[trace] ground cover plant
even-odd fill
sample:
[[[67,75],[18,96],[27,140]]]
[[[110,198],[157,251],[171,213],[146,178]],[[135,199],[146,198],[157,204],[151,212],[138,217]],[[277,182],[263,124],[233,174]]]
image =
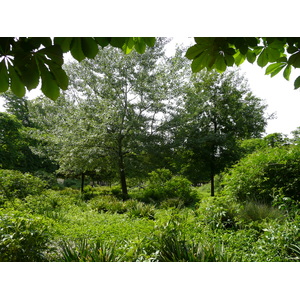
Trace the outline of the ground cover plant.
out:
[[[161,205],[169,198],[167,193],[164,201],[144,202],[133,198],[123,201],[116,196],[114,190],[107,187],[90,187],[86,189],[94,195],[88,200],[83,198],[79,189],[65,187],[59,190],[44,189],[38,194],[33,192],[24,194],[23,197],[12,197],[2,203],[0,211],[0,255],[1,261],[48,261],[71,262],[120,262],[125,261],[138,262],[206,262],[259,261],[299,261],[300,233],[300,217],[295,209],[286,206],[282,209],[270,205],[254,202],[241,203],[224,194],[211,197],[207,188],[205,186],[192,190],[199,195],[193,202],[182,202],[181,206],[171,204],[167,206]],[[132,197],[139,193],[133,188]],[[169,200],[175,195],[171,194]],[[39,187],[40,181],[36,181]]]

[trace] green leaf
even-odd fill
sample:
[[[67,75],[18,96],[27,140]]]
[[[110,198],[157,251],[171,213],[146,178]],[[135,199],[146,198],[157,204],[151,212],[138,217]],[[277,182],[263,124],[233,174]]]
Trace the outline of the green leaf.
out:
[[[294,84],[294,88],[297,89],[300,87],[300,76],[298,76],[295,81]]]
[[[138,53],[142,54],[144,53],[146,49],[146,45],[144,41],[142,40],[140,39],[142,38],[137,38],[135,42],[135,48]]]
[[[233,66],[235,62],[235,61],[234,57],[225,53],[225,61],[227,66]]]
[[[215,62],[215,57],[210,55],[210,53],[206,51],[207,52],[204,52],[198,57],[193,60],[191,65],[192,71],[193,72],[195,73],[200,71],[201,70],[206,67],[209,69],[212,67]]]
[[[287,51],[289,54],[292,54],[298,51],[298,48],[294,46],[288,46]]]
[[[70,46],[73,38],[71,37],[55,37],[54,40],[54,44],[55,44],[59,45],[64,53],[68,52],[70,50]]]
[[[278,49],[271,48],[273,47],[270,47],[266,48],[266,54],[269,62],[275,62],[279,57],[280,59],[281,53]]]
[[[81,39],[82,38],[73,38],[73,39],[70,46],[72,56],[78,61],[80,62],[81,61],[86,57],[82,50]]]
[[[223,56],[219,55],[216,59],[215,63],[215,67],[217,71],[222,73],[223,72],[225,71],[227,66],[226,65],[225,60]]]
[[[22,81],[25,85],[29,91],[36,88],[38,86],[39,82],[40,75],[36,61],[33,59],[31,59],[29,63],[26,66],[26,68],[21,69]]]
[[[261,67],[262,67],[266,66],[269,61],[268,59],[268,55],[266,49],[263,49],[263,50],[258,57],[257,62],[257,64]]]
[[[250,51],[248,51],[246,56],[248,61],[248,62],[252,64],[256,59],[256,54],[254,52]]]
[[[66,90],[68,87],[69,79],[65,71],[59,66],[51,62],[49,62],[47,63],[50,69],[50,70],[54,76],[55,79],[60,88],[61,88],[64,90]]]
[[[235,63],[237,66],[238,66],[242,64],[245,60],[245,55],[241,54],[243,53],[238,52],[234,55]]]
[[[289,80],[289,79],[291,72],[291,65],[287,65],[283,73],[284,78],[287,80]]]
[[[142,38],[147,45],[147,46],[152,47],[154,47],[156,40],[156,38],[154,37],[144,37]]]
[[[126,42],[128,38],[129,37],[112,37],[110,43],[113,47],[121,48],[121,50],[123,46]]]
[[[110,38],[108,37],[96,37],[94,38],[97,43],[103,48],[107,46],[107,44],[108,46],[110,42]]]
[[[93,38],[89,37],[83,37],[85,38],[81,38],[81,40],[82,50],[85,56],[89,58],[93,58],[97,55],[98,51],[99,51],[98,46],[96,42]]]
[[[9,86],[9,80],[8,71],[6,67],[5,62],[3,59],[0,64],[0,92],[4,92],[8,90]]]
[[[284,63],[273,63],[275,64],[270,64],[267,68],[265,74],[266,75],[272,74],[271,75],[271,77],[275,76],[278,73],[287,65]]]
[[[24,85],[21,80],[19,76],[12,65],[9,65],[9,74],[11,81],[10,87],[13,93],[17,96],[21,98],[25,96],[26,90]]]
[[[36,52],[45,56],[45,55],[51,59],[53,61],[59,65],[63,65],[63,53],[61,47],[58,45],[54,45],[49,47],[39,50],[41,51]]]
[[[45,96],[49,97],[50,99],[55,100],[59,97],[59,93],[60,94],[58,85],[50,71],[48,70],[44,64],[40,62],[39,67],[41,73],[42,83],[41,89]]]
[[[296,68],[300,68],[300,52],[298,52],[290,56],[289,61],[288,59],[288,63]]]
[[[132,37],[128,38],[128,39],[123,46],[122,49],[125,54],[128,54],[133,50],[134,46],[134,39],[135,38]]]
[[[203,48],[197,44],[189,48],[188,49],[185,55],[185,57],[186,57],[191,60],[195,58],[200,55],[203,51]]]

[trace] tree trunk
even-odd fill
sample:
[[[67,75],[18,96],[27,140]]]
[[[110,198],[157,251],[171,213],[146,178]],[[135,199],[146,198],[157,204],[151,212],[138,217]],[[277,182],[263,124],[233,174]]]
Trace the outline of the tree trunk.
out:
[[[215,172],[214,159],[211,164],[211,172],[210,176],[211,186],[211,196],[213,197],[215,195],[214,178]]]
[[[126,200],[128,197],[128,193],[126,179],[125,168],[124,164],[123,155],[122,153],[119,153],[119,163],[120,181],[121,185],[122,193],[123,200]]]
[[[83,194],[84,188],[84,181],[85,175],[83,172],[81,175],[81,194]]]

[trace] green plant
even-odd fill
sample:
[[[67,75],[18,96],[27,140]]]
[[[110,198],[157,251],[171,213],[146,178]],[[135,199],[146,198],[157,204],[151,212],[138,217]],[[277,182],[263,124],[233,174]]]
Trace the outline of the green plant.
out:
[[[172,176],[171,170],[163,169],[159,169],[150,173],[149,174],[149,182],[145,189],[143,193],[146,200],[152,199],[157,202],[163,201],[169,198],[177,198],[183,201],[185,205],[189,204],[197,199],[197,194],[195,190],[193,190],[191,182],[187,179],[182,176]]]
[[[41,217],[35,216],[30,214],[17,211],[0,209],[0,261],[5,262],[26,262],[45,261],[45,253],[48,248],[49,238],[49,234],[47,222]]]
[[[23,199],[29,195],[36,195],[41,193],[46,187],[46,183],[39,178],[35,177],[28,173],[23,174],[20,171],[0,169],[0,201],[12,200],[14,198],[18,198]]]
[[[98,240],[94,242],[89,242],[83,238],[76,242],[70,242],[62,241],[60,247],[59,251],[62,261],[67,262],[116,262],[119,258],[115,254],[115,248],[116,248],[115,244],[109,244]]]
[[[263,149],[255,152],[241,159],[239,163],[232,167],[224,177],[225,192],[241,202],[249,201],[253,201],[272,204],[274,196],[274,190],[278,191],[286,197],[290,197],[296,201],[300,201],[300,146],[291,145],[289,146],[285,146]]]
[[[161,228],[158,240],[158,246],[159,250],[157,260],[163,262],[210,262],[233,261],[234,259],[233,255],[228,255],[225,250],[223,245],[219,243],[210,244],[209,242],[202,242],[197,244],[188,240],[183,230],[181,222],[180,217],[175,215]]]
[[[237,224],[237,220],[238,214],[240,210],[240,205],[228,197],[224,197],[218,196],[220,197],[208,197],[202,200],[198,203],[198,207],[195,212],[198,218],[213,229],[217,229],[236,228]]]
[[[285,216],[283,214],[280,210],[273,207],[267,204],[258,203],[254,202],[247,202],[241,210],[240,213],[240,217],[245,221],[259,221],[265,219],[281,219]]]

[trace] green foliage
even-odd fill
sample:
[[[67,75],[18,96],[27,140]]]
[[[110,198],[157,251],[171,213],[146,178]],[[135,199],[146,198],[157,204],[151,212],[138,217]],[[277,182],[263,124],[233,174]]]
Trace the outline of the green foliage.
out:
[[[41,193],[45,189],[46,185],[44,181],[39,178],[35,177],[28,173],[23,174],[19,171],[9,170],[0,169],[0,201],[12,200],[14,198],[18,198],[23,199],[29,195],[36,195]]]
[[[210,226],[213,230],[218,229],[224,229],[231,228],[235,229],[237,226],[239,212],[242,207],[227,197],[208,197],[201,200],[197,205],[197,209],[195,212],[198,217],[201,221]]]
[[[248,222],[257,221],[261,221],[265,219],[275,219],[282,220],[284,217],[284,215],[280,210],[273,207],[269,205],[260,203],[252,202],[247,202],[241,210],[240,213],[240,218],[244,221]]]
[[[63,241],[60,244],[59,255],[61,256],[60,260],[64,262],[115,262],[119,260],[115,253],[115,245],[106,243],[99,240],[92,242],[88,243],[86,239],[82,238],[75,242],[75,243]]]
[[[290,197],[296,201],[300,201],[299,179],[300,171],[299,166],[300,148],[297,146],[284,146],[264,149],[255,152],[243,158],[240,162],[230,169],[224,178],[225,191],[240,201],[247,201],[251,200],[264,203],[271,203],[276,195],[280,194],[285,196]]]
[[[150,173],[149,174],[149,183],[146,187],[143,192],[143,196],[146,201],[153,200],[159,202],[169,199],[178,199],[184,202],[185,205],[189,204],[197,199],[197,193],[193,190],[191,182],[182,176],[172,176],[171,170],[165,169],[159,169]]]
[[[159,246],[158,245],[159,250],[157,260],[163,262],[221,262],[230,261],[234,258],[226,253],[222,245],[218,244],[211,244],[207,243],[196,244],[193,242],[187,240],[183,230],[182,229],[181,218],[177,215],[173,215],[169,221],[160,228],[159,241],[158,240]]]
[[[25,144],[25,139],[22,133],[22,125],[20,121],[14,116],[10,114],[6,113],[0,112],[0,164],[1,168],[14,169],[18,167],[22,158],[22,150]]]
[[[258,66],[263,67],[267,66],[265,74],[274,76],[284,69],[283,75],[286,80],[290,79],[291,67],[300,68],[300,50],[299,52],[300,39],[296,37],[218,37],[206,37],[202,38],[198,37],[195,40],[196,44],[191,47],[187,50],[186,57],[192,61],[192,72],[198,72],[205,68],[209,70],[215,69],[219,72],[224,72],[228,66],[233,66],[234,64],[238,66],[246,60],[251,63],[257,62]],[[295,89],[300,88],[300,75],[294,82]]]
[[[45,261],[45,253],[48,248],[49,238],[48,223],[41,217],[35,216],[30,214],[17,211],[0,209],[0,261],[5,262],[26,262]]]
[[[62,67],[63,63],[63,53],[67,52],[71,52],[71,54],[76,60],[81,61],[86,58],[94,58],[99,50],[99,46],[104,47],[108,45],[122,49],[125,53],[129,53],[134,49],[139,53],[145,53],[146,46],[153,47],[155,42],[155,38],[147,37],[109,37],[105,38],[79,37],[57,37],[53,39],[46,37],[42,38],[36,37],[27,38],[23,37],[18,38],[8,37],[4,37],[0,39],[0,56],[1,60],[0,67],[0,92],[4,92],[10,87],[11,91],[19,97],[24,97],[27,88],[29,91],[37,87],[41,78],[41,89],[44,95],[54,100],[58,98],[61,89],[66,90],[68,87],[68,77]]]
[[[154,219],[155,209],[154,211],[154,206],[140,202],[137,200],[127,200],[125,201],[119,200],[113,196],[99,196],[89,201],[89,205],[95,210],[99,212],[105,212],[122,214],[127,213],[131,217]]]

